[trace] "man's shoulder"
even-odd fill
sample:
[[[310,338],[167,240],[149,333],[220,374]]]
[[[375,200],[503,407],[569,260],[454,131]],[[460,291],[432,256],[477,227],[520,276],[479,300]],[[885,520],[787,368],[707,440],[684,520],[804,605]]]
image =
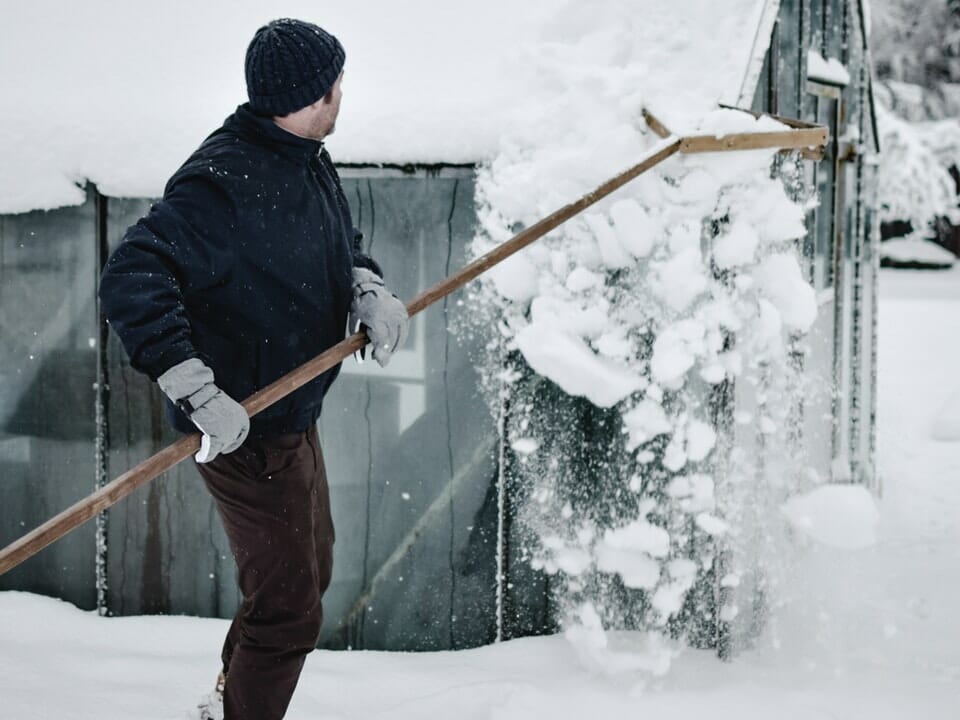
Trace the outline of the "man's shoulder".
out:
[[[222,128],[209,136],[170,178],[165,189],[165,196],[176,188],[197,183],[214,185],[230,196],[242,190],[242,186],[247,184],[250,179],[262,174],[264,165],[271,162],[269,155],[256,145],[247,141],[226,129]]]
[[[221,128],[209,136],[200,146],[184,163],[174,176],[201,175],[223,176],[227,174],[240,174],[264,162],[264,153],[258,146],[245,140],[229,130]]]

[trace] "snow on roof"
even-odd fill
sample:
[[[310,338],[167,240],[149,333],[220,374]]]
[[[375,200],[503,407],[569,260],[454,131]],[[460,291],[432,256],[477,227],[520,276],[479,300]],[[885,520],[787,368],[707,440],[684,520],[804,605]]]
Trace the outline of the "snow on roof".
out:
[[[809,79],[839,86],[844,86],[850,84],[850,74],[846,67],[836,58],[825,59],[819,52],[810,49],[807,56],[808,69],[807,74]]]
[[[562,0],[487,0],[483,3],[420,0],[401,3],[384,0],[318,5],[310,0],[238,0],[145,2],[36,0],[0,6],[0,214],[82,203],[81,185],[88,179],[111,196],[157,196],[180,163],[245,97],[242,57],[255,29],[274,17],[293,16],[316,22],[340,37],[347,51],[343,112],[329,147],[337,162],[481,162],[496,156],[501,128],[519,99],[537,95],[547,104],[557,88],[525,85],[538,75],[523,71],[525,65],[542,61],[552,42],[589,46],[604,41],[604,33],[584,32],[576,17],[586,13],[616,22],[626,11],[643,17],[630,63],[642,62],[646,70],[638,96],[674,130],[684,130],[719,101],[738,102],[752,59],[766,47],[761,26],[775,0],[600,0],[590,3]],[[614,56],[610,73],[619,71]]]

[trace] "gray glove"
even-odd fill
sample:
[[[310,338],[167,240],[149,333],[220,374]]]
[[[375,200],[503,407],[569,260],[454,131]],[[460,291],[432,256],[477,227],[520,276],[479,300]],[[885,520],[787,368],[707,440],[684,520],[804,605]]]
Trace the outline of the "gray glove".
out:
[[[353,298],[350,309],[349,327],[353,333],[364,327],[371,344],[373,358],[382,366],[386,366],[395,350],[403,344],[408,332],[408,315],[404,304],[386,289],[382,278],[367,268],[353,268]]]
[[[214,372],[198,358],[191,358],[169,369],[158,378],[160,388],[189,418],[203,434],[200,449],[195,457],[198,463],[211,462],[219,453],[228,454],[240,447],[249,432],[249,418],[244,408],[214,384]]]

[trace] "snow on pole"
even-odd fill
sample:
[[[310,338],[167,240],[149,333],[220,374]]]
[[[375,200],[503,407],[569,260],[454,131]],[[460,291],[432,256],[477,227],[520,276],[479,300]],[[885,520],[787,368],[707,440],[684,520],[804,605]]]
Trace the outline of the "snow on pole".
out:
[[[109,328],[100,308],[100,300],[98,295],[96,302],[99,338],[95,342],[97,355],[96,364],[95,407],[95,492],[104,487],[109,479],[108,470],[109,422],[107,410],[109,402],[109,365],[107,357],[107,347]],[[108,554],[107,519],[106,511],[101,511],[96,517],[95,540],[95,579],[97,612],[102,617],[108,615],[108,570],[107,566]],[[108,198],[94,190],[96,201],[97,241],[97,259],[101,272],[109,256],[109,245],[107,236]]]

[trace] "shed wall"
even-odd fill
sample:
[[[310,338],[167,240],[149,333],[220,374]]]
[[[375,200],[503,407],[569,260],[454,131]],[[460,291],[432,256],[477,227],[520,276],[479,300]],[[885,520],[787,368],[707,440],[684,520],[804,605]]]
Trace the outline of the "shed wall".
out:
[[[458,339],[454,332],[466,312],[457,294],[414,318],[409,339],[388,368],[348,361],[326,401],[320,426],[337,532],[334,578],[326,598],[323,645],[414,650],[471,646],[489,641],[494,633],[495,571],[494,424],[482,399],[471,356],[483,338]],[[98,252],[97,198],[92,194],[81,207],[0,218],[0,309],[5,341],[0,347],[0,499],[0,541],[5,544],[93,490],[96,481],[97,279],[104,252]],[[194,466],[188,460],[107,512],[104,610],[114,614],[179,613],[230,618],[239,604],[234,565],[219,519]],[[384,267],[390,287],[405,300],[464,264],[475,221],[471,169],[436,169],[430,172],[345,171],[344,188],[370,251]],[[103,354],[107,476],[113,478],[176,439],[163,418],[162,398],[154,384],[130,369],[119,341],[111,334]],[[96,607],[96,529],[91,522],[0,580],[0,588],[28,590],[65,598],[85,608]],[[149,210],[150,200],[105,199],[106,251],[116,248],[126,228]]]

